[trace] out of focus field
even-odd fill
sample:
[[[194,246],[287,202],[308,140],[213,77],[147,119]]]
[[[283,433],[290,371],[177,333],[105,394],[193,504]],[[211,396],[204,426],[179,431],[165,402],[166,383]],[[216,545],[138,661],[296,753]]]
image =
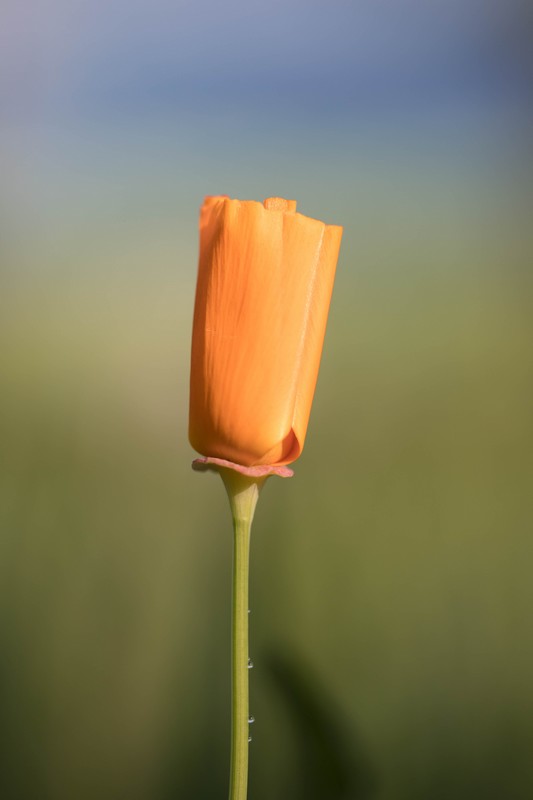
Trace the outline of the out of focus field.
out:
[[[197,210],[206,192],[258,199],[276,194],[297,199],[302,212],[346,227],[324,353],[306,447],[291,481],[269,480],[258,507],[252,542],[251,627],[253,737],[250,800],[526,800],[533,795],[533,313],[530,115],[523,101],[503,95],[497,101],[370,112],[365,116],[305,115],[214,106],[196,110],[60,115],[29,121],[12,112],[3,125],[0,332],[0,794],[7,800],[207,800],[225,797],[229,754],[229,650],[231,543],[229,511],[220,480],[191,472],[187,437],[189,352],[197,252]]]

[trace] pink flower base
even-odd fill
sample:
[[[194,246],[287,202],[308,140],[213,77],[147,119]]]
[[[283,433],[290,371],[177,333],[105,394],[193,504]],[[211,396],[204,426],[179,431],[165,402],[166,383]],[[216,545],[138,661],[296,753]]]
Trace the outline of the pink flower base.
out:
[[[202,457],[192,461],[192,469],[198,471],[217,470],[217,468],[228,468],[247,476],[259,478],[274,475],[285,478],[293,477],[294,473],[288,466],[276,466],[264,465],[248,467],[222,459],[213,457]]]

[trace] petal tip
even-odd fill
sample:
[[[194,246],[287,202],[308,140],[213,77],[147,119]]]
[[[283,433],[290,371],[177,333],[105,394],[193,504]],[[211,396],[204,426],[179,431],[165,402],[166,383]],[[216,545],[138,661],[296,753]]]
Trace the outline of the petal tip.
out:
[[[279,197],[272,197],[265,199],[263,204],[265,209],[271,211],[279,211],[289,213],[295,213],[297,204],[296,200],[289,200]]]

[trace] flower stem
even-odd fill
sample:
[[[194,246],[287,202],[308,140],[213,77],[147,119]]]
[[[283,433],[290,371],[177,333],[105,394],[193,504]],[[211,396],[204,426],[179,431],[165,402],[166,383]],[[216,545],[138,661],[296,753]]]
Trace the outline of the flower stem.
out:
[[[249,712],[248,661],[248,597],[249,575],[249,554],[251,526],[260,489],[266,478],[249,477],[230,469],[222,468],[220,472],[229,498],[233,519],[234,538],[233,567],[232,638],[232,721],[230,779],[229,800],[246,800],[248,777]]]

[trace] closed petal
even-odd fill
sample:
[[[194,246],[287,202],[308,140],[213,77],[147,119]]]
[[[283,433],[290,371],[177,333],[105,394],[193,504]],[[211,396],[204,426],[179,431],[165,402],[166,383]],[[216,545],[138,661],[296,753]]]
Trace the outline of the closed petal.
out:
[[[272,198],[263,204],[219,198],[207,198],[200,215],[201,247],[193,335],[191,386],[190,441],[203,454],[227,459],[246,465],[291,463],[302,450],[318,369],[341,233],[341,229],[295,213],[295,202]]]
[[[305,439],[318,375],[329,309],[343,229],[339,226],[326,226],[322,241],[312,288],[310,292],[307,313],[305,339],[296,389],[293,416],[293,432],[299,448],[295,458],[299,456]]]

